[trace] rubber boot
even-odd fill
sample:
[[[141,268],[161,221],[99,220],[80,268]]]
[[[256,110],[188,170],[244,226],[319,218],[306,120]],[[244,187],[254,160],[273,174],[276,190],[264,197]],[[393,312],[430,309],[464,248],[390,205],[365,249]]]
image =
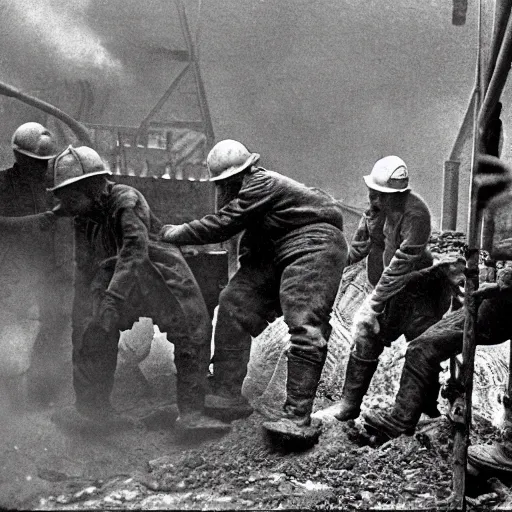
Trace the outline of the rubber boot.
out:
[[[216,418],[207,416],[204,411],[204,406],[206,386],[206,370],[208,362],[198,350],[193,350],[189,347],[175,347],[175,363],[177,370],[177,398],[179,415],[175,423],[175,429],[179,434],[192,437],[223,433],[230,431],[230,425]]]
[[[78,433],[115,433],[133,428],[136,424],[132,419],[117,413],[107,399],[95,404],[77,402],[72,406],[63,407],[54,412],[51,417],[51,421],[55,423],[57,427],[70,431]]]
[[[354,352],[351,352],[347,365],[341,399],[336,405],[337,409],[334,415],[337,420],[345,421],[359,417],[361,404],[364,397],[367,392],[373,376],[376,370],[378,364],[378,360],[367,360],[359,358]]]
[[[313,362],[289,353],[288,358],[287,398],[283,408],[283,417],[275,421],[270,421],[263,424],[264,429],[274,438],[280,442],[286,443],[291,442],[309,445],[317,441],[321,433],[321,423],[318,419],[312,421],[311,414],[316,392],[320,379],[324,362]]]
[[[231,421],[249,416],[254,411],[248,401],[241,393],[242,387],[247,371],[247,366],[250,354],[250,349],[216,349],[214,358],[213,392],[206,395],[205,402],[205,412],[213,417],[218,418],[224,421]]]
[[[75,405],[62,408],[56,411],[51,418],[54,423],[67,430],[87,432],[113,433],[131,428],[135,425],[134,421],[117,413],[111,405],[110,396],[112,392],[117,362],[117,356],[119,333],[115,332],[109,334],[95,324],[90,323],[84,333],[82,348],[73,355],[73,382],[76,398]]]
[[[420,418],[424,405],[424,400],[427,395],[428,390],[433,385],[429,383],[429,376],[422,372],[421,368],[413,368],[407,359],[402,372],[399,390],[397,394],[394,406],[391,413],[381,413],[369,411],[363,415],[365,423],[364,427],[371,434],[375,434],[380,440],[384,440],[396,438],[403,434],[410,435],[414,434],[416,426]],[[433,377],[437,378],[437,374],[433,371]]]
[[[216,418],[210,417],[200,410],[186,410],[181,412],[175,423],[175,429],[180,433],[191,437],[208,435],[211,434],[223,434],[229,432],[231,429],[231,425]]]

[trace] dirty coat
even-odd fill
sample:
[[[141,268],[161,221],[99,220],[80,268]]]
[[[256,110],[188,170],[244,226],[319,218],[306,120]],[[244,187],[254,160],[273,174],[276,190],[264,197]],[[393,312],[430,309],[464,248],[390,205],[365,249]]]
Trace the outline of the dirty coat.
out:
[[[143,195],[131,186],[109,183],[107,193],[93,215],[86,217],[75,217],[76,253],[75,295],[73,311],[74,385],[78,400],[93,405],[108,400],[112,387],[116,364],[119,335],[98,337],[88,336],[88,329],[98,316],[101,303],[107,294],[118,303],[119,330],[129,329],[140,316],[150,317],[175,345],[175,362],[178,373],[178,405],[182,408],[201,408],[204,395],[204,379],[207,373],[211,332],[211,322],[201,292],[178,247],[158,241],[156,234],[160,226],[159,222],[153,215]]]
[[[252,336],[258,336],[272,320],[282,314],[289,329],[291,341],[290,353],[319,364],[324,363],[331,327],[329,321],[333,304],[347,259],[347,247],[343,232],[343,222],[341,206],[335,199],[321,190],[307,187],[278,173],[261,168],[255,168],[245,175],[238,195],[216,213],[173,228],[169,238],[164,235],[164,239],[177,244],[202,244],[222,242],[243,231],[239,251],[240,267],[221,294],[215,336],[215,362],[231,351],[248,350]]]
[[[398,210],[387,214],[367,212],[363,215],[351,245],[349,259],[350,265],[372,254],[367,262],[368,268],[368,274],[375,287],[373,294],[374,301],[382,308],[388,300],[405,286],[412,271],[431,266],[433,259],[427,247],[431,232],[431,217],[428,207],[421,197],[413,192],[404,194],[404,199]]]
[[[389,344],[403,334],[410,340],[417,336],[440,319],[449,308],[451,293],[450,287],[443,275],[436,270],[418,274],[419,270],[428,268],[434,263],[428,247],[431,230],[431,217],[428,207],[422,198],[413,192],[403,195],[403,201],[397,211],[386,214],[369,210],[363,215],[351,244],[349,254],[350,265],[367,257],[367,270],[369,280],[375,287],[371,295],[377,309],[380,332],[374,333],[357,324],[353,330],[353,342],[356,354],[362,359],[375,360]],[[413,277],[415,282],[407,285]]]
[[[9,297],[13,294],[21,294],[21,288],[26,284],[26,292],[34,295],[34,299],[37,303],[45,301],[37,300],[37,289],[41,287],[39,281],[47,281],[46,277],[55,270],[56,264],[53,230],[41,230],[38,222],[27,221],[18,232],[14,232],[7,226],[0,226],[0,257],[3,263],[0,269],[4,290],[8,291],[2,295],[0,306],[15,311],[22,318],[26,316],[31,304],[29,296],[19,301],[24,307],[17,309],[15,302],[10,302]],[[46,189],[53,183],[47,173],[37,173],[21,169],[16,163],[12,168],[0,171],[0,217],[20,217],[29,216],[51,210],[52,202]],[[36,306],[44,306],[43,302]],[[44,297],[47,290],[43,290]]]
[[[0,269],[3,291],[0,301],[0,311],[3,325],[8,333],[8,324],[13,320],[19,325],[32,325],[38,321],[35,338],[31,340],[28,331],[24,336],[24,343],[31,345],[29,362],[22,364],[23,369],[28,369],[28,391],[31,397],[47,401],[53,399],[55,394],[62,386],[64,367],[69,365],[66,336],[71,310],[69,306],[72,290],[72,226],[69,220],[61,219],[57,222],[44,214],[53,207],[53,201],[46,188],[53,186],[53,175],[38,169],[22,168],[16,162],[11,168],[0,171],[0,258],[2,262]],[[20,354],[28,347],[19,347]]]

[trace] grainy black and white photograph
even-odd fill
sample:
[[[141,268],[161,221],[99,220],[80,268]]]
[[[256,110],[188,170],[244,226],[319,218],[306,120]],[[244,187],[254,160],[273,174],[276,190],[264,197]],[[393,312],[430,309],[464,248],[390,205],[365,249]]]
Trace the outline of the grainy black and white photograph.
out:
[[[0,0],[0,509],[5,510],[440,510],[475,511],[512,509],[512,218],[512,94],[509,76],[512,60],[512,0]]]

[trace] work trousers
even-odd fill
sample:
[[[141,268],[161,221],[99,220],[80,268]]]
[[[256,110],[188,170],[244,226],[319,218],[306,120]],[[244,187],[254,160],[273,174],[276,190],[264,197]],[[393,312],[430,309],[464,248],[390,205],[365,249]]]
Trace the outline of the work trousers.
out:
[[[215,346],[215,362],[227,358],[226,353],[249,351],[252,337],[256,337],[274,320],[282,314],[289,330],[291,344],[289,353],[316,364],[324,364],[327,348],[327,342],[331,332],[330,317],[348,255],[346,240],[341,230],[328,224],[320,223],[297,229],[274,243],[261,239],[261,251],[254,250],[242,255],[240,262],[240,268],[220,295],[218,315],[214,338]]]
[[[416,373],[422,382],[430,382],[437,378],[440,363],[462,352],[465,310],[461,309],[449,314],[410,343],[405,356],[407,364],[417,369]],[[490,345],[502,343],[512,338],[512,298],[485,299],[479,308],[476,326],[477,344],[482,345]]]
[[[364,330],[358,331],[354,337],[353,343],[355,353],[360,359],[369,360],[377,360],[386,346],[389,346],[403,334],[408,342],[416,338],[441,319],[448,309],[450,304],[440,295],[445,283],[440,283],[439,288],[440,292],[439,297],[431,293],[422,293],[421,283],[414,287],[406,287],[388,300],[382,313],[378,316],[380,331],[376,334]],[[439,307],[442,299],[445,304],[445,308]]]
[[[89,283],[80,282],[80,275],[77,276],[73,313],[73,382],[78,404],[93,406],[107,405],[113,387],[120,331],[129,329],[139,317],[149,317],[175,346],[174,355],[177,372],[178,405],[181,410],[197,410],[203,407],[206,378],[210,356],[211,322],[203,297],[192,273],[178,248],[168,244],[164,247],[152,244],[149,250],[150,262],[142,266],[135,277],[137,284],[122,303],[118,331],[109,334],[99,329],[91,331],[90,327],[114,272],[116,257],[106,260]]]

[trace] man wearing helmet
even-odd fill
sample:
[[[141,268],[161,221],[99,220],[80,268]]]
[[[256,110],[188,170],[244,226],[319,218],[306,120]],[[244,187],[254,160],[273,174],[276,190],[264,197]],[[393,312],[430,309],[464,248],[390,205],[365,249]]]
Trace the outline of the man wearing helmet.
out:
[[[3,313],[16,315],[18,325],[25,325],[37,316],[40,326],[34,345],[28,370],[28,397],[31,402],[40,405],[47,405],[55,399],[61,385],[64,363],[63,334],[68,324],[69,313],[64,306],[63,289],[55,284],[57,280],[66,278],[65,270],[58,268],[55,252],[55,229],[49,229],[51,223],[44,213],[52,208],[52,200],[46,189],[53,184],[53,178],[48,171],[48,161],[56,155],[57,149],[53,136],[41,123],[29,122],[20,126],[13,134],[12,144],[15,160],[13,167],[0,172],[0,229],[2,233],[1,252],[4,290],[2,303],[0,307]],[[11,221],[28,220],[14,232],[10,231]],[[21,235],[31,225],[30,243]],[[37,222],[38,217],[48,219],[46,225]],[[31,219],[37,221],[30,224]]]
[[[458,285],[463,276],[465,261],[461,258],[452,258],[432,268],[433,260],[427,246],[431,232],[430,212],[422,198],[410,189],[408,170],[404,161],[396,156],[388,156],[377,161],[370,174],[363,177],[369,191],[370,208],[363,216],[351,244],[349,252],[349,265],[366,258],[368,279],[374,288],[354,316],[352,329],[353,347],[347,365],[341,399],[333,408],[335,417],[341,421],[358,418],[360,407],[378,364],[378,359],[384,348],[403,334],[407,340],[412,340],[440,319],[450,306],[452,296],[458,292]],[[438,416],[437,403],[439,388],[439,384],[430,390],[430,398],[425,401],[424,411],[431,416]]]
[[[192,273],[178,248],[158,241],[156,236],[161,224],[153,215],[144,197],[135,188],[107,181],[108,174],[100,157],[93,149],[86,147],[70,147],[57,156],[53,164],[55,183],[52,190],[59,202],[54,211],[57,215],[72,216],[75,220],[76,267],[73,312],[73,382],[76,398],[75,406],[59,410],[53,418],[56,423],[70,428],[114,428],[126,425],[126,421],[115,413],[110,401],[116,367],[120,330],[128,330],[139,317],[150,317],[175,345],[175,363],[177,370],[178,427],[185,432],[226,432],[230,427],[225,423],[203,415],[203,409],[211,334],[211,322],[201,293]]]
[[[283,416],[279,421],[266,423],[265,427],[274,434],[300,439],[319,437],[318,425],[311,425],[311,411],[327,352],[327,341],[331,332],[330,315],[347,257],[347,248],[343,232],[342,210],[340,204],[325,192],[305,186],[278,173],[256,166],[261,155],[249,152],[245,146],[235,140],[224,140],[215,145],[208,155],[207,162],[211,180],[218,186],[220,208],[217,213],[180,225],[166,225],[162,230],[162,240],[178,244],[205,244],[225,241],[243,231],[239,248],[239,269],[221,293],[214,339],[214,390],[206,399],[208,410],[228,421],[249,415],[253,410],[240,392],[247,370],[252,337],[256,337],[281,313],[289,329],[291,343],[288,353],[287,395]]]

